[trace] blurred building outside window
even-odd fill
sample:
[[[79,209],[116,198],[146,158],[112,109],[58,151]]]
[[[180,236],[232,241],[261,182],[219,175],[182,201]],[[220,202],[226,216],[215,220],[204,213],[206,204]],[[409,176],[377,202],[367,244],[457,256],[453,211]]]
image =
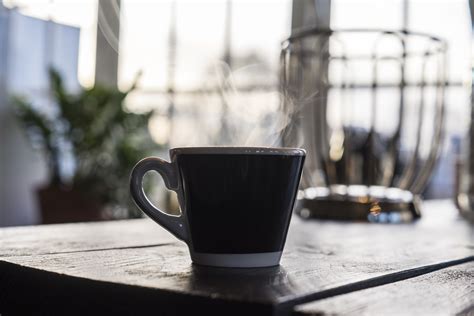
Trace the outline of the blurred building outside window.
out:
[[[20,9],[12,8],[4,8],[0,2],[0,140],[2,145],[0,151],[0,225],[36,224],[39,219],[34,192],[35,187],[46,181],[47,174],[45,165],[41,155],[32,149],[26,138],[22,127],[16,119],[14,112],[10,105],[10,96],[18,94],[33,100],[34,106],[43,107],[42,111],[49,112],[54,110],[48,95],[48,66],[55,67],[62,74],[66,87],[73,92],[79,88],[77,68],[79,38],[80,30],[76,27],[54,22],[50,19],[39,19],[22,14]],[[72,172],[66,156],[62,167],[66,173]]]

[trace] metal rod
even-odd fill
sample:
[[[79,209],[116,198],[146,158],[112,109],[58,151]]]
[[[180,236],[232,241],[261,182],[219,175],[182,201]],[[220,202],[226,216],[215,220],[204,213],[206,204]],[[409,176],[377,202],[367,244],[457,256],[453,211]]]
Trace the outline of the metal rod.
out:
[[[366,28],[338,29],[326,29],[311,27],[312,28],[305,29],[295,33],[285,40],[292,42],[303,38],[312,36],[317,35],[324,35],[328,36],[334,33],[382,33],[387,34],[400,35],[404,36],[407,35],[418,36],[429,39],[435,42],[442,44],[443,46],[447,44],[445,40],[439,37],[433,36],[432,34],[421,32],[416,31],[398,30],[400,31],[395,30],[373,29]],[[440,49],[442,50],[446,47],[441,47]]]
[[[415,147],[412,154],[401,175],[399,180],[398,187],[405,190],[409,188],[415,176],[417,167],[417,162],[419,161],[420,153],[420,148],[422,129],[424,121],[425,109],[425,88],[423,84],[420,89],[420,99],[418,113],[418,121],[416,127],[417,128],[416,135],[416,140]],[[423,83],[425,82],[426,66],[427,60],[425,57],[422,64],[421,77],[422,75],[421,82]]]
[[[440,86],[437,90],[437,96],[436,101],[437,109],[434,124],[435,130],[433,134],[433,141],[429,155],[413,184],[411,185],[410,190],[416,194],[420,193],[429,179],[435,166],[441,150],[441,144],[444,137],[444,125],[443,127],[445,113],[444,100],[444,88],[446,76],[447,60],[446,54],[441,54],[438,68],[439,74],[439,82]]]

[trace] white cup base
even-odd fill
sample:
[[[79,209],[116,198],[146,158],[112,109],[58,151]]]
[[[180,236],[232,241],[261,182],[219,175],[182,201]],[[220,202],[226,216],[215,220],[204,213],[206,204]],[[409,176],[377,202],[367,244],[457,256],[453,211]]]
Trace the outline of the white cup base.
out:
[[[283,252],[280,251],[276,252],[255,253],[245,254],[224,254],[202,253],[191,252],[191,258],[194,263],[201,265],[217,267],[242,268],[246,268],[267,267],[279,265],[279,264],[282,253]]]

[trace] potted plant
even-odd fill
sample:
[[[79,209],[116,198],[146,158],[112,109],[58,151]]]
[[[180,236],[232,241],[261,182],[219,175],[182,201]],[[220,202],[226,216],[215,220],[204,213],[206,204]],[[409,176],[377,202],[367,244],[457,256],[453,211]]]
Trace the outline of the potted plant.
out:
[[[131,205],[128,193],[128,179],[130,170],[139,159],[149,154],[153,144],[147,129],[150,113],[138,114],[127,112],[123,105],[124,99],[133,88],[125,92],[97,85],[89,89],[83,89],[74,95],[65,90],[60,74],[54,70],[50,70],[51,91],[55,105],[55,113],[49,115],[24,98],[18,97],[13,98],[17,114],[24,126],[31,144],[45,153],[50,176],[49,183],[38,189],[39,202],[42,214],[43,223],[50,223],[97,220],[115,217],[120,210],[120,217],[135,217],[140,215],[139,211]],[[62,166],[66,159],[74,166],[73,176],[65,177]]]

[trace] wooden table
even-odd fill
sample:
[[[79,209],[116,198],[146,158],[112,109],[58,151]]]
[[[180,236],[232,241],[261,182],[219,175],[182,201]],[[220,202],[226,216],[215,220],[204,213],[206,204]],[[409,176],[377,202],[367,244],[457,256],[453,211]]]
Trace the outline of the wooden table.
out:
[[[293,218],[281,266],[261,269],[224,269],[200,267],[191,264],[186,247],[149,219],[94,223],[51,225],[0,229],[0,312],[2,316],[21,312],[51,314],[185,314],[253,315],[322,314],[388,314],[405,315],[460,314],[473,315],[474,308],[474,228],[458,217],[453,205],[448,201],[434,201],[423,204],[423,219],[413,224],[393,225],[312,221],[304,221],[297,217]]]

